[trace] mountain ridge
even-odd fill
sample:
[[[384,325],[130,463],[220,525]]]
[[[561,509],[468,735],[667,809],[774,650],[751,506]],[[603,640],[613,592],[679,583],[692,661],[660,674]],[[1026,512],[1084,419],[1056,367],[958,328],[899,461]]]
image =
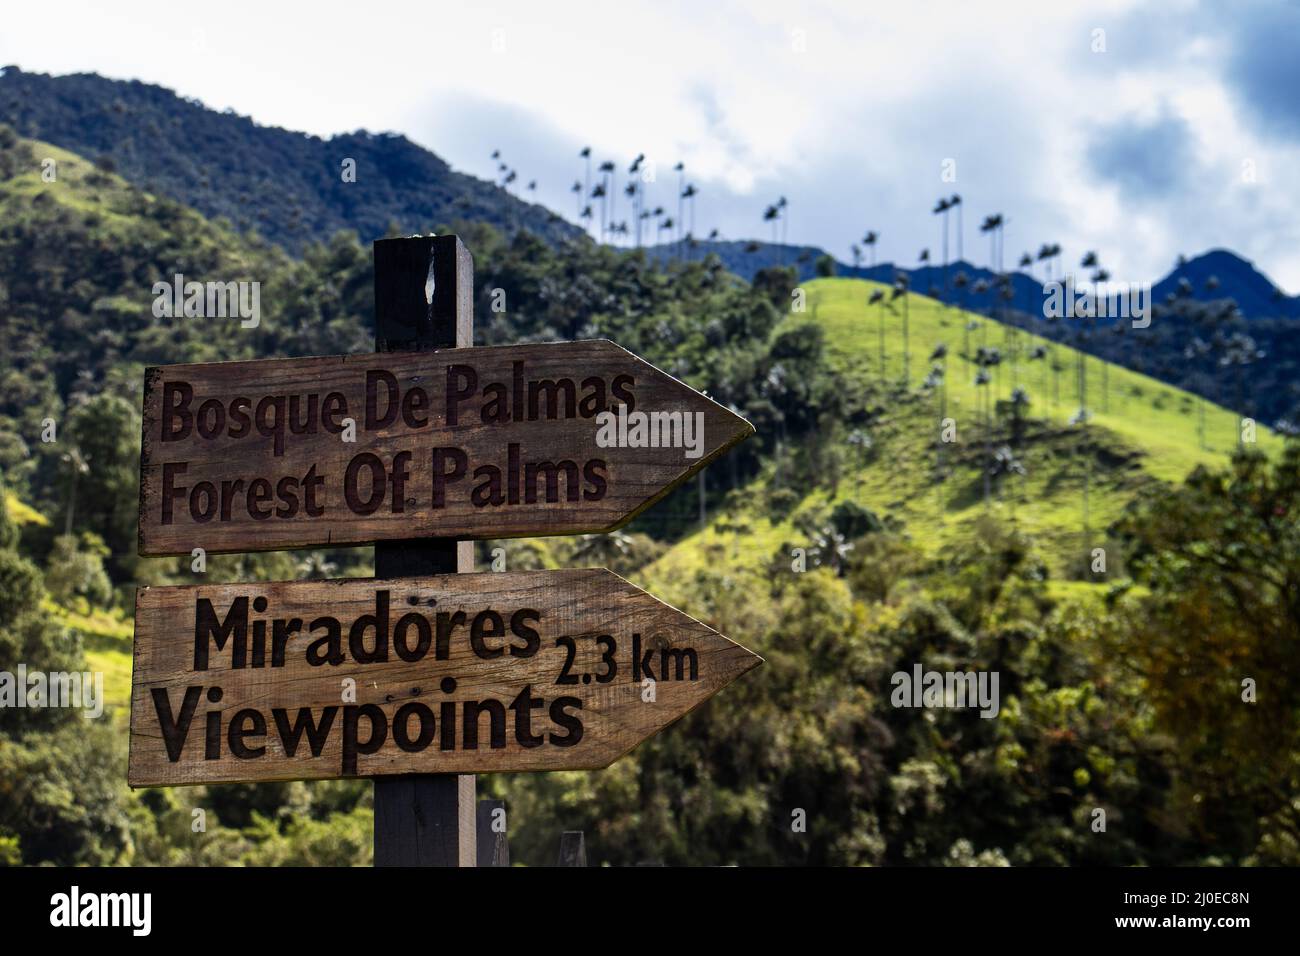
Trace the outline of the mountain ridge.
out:
[[[83,73],[53,76],[8,66],[0,70],[0,121],[25,138],[48,141],[97,162],[143,188],[191,206],[208,218],[226,218],[243,233],[254,231],[298,255],[310,241],[325,241],[338,230],[355,230],[364,243],[384,236],[393,225],[404,231],[422,231],[460,220],[483,221],[511,234],[523,227],[553,243],[583,237],[583,231],[542,206],[525,202],[492,183],[455,171],[443,159],[400,134],[357,131],[325,139],[258,123],[233,111],[219,112],[161,86]],[[185,130],[179,148],[167,134],[174,126]],[[345,180],[344,161],[355,161],[355,181]]]

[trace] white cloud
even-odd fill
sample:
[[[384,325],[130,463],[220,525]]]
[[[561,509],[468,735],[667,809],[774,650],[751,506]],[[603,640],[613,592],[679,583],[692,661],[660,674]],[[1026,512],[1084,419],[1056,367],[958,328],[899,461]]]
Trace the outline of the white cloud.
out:
[[[1220,77],[1224,42],[1195,28],[1198,14],[1190,1],[1164,7],[1157,18],[1121,0],[1087,5],[930,3],[646,2],[461,5],[316,3],[307,8],[232,0],[196,16],[179,14],[173,2],[94,3],[62,3],[56,16],[37,4],[12,7],[0,36],[0,61],[50,73],[90,71],[153,82],[266,123],[323,135],[361,128],[403,131],[467,172],[492,177],[491,149],[499,147],[524,180],[539,179],[538,198],[569,216],[575,209],[569,185],[582,170],[575,152],[586,143],[624,168],[638,151],[658,161],[660,188],[656,202],[675,208],[673,163],[681,159],[700,188],[698,232],[717,226],[729,237],[767,236],[760,211],[779,194],[790,197],[790,240],[822,245],[841,258],[868,227],[881,231],[880,257],[910,264],[923,245],[938,253],[938,225],[929,212],[937,196],[956,191],[965,196],[966,255],[983,259],[978,217],[995,210],[1007,215],[1007,257],[1046,241],[1062,242],[1068,262],[1094,247],[1117,278],[1158,278],[1177,255],[1221,245],[1243,252],[1292,291],[1300,286],[1300,261],[1288,253],[1297,217],[1295,190],[1286,189],[1297,158],[1293,147],[1262,140],[1245,128]],[[1181,118],[1193,132],[1197,169],[1186,196],[1132,209],[1086,165],[1088,135],[1126,118],[1158,115],[1164,108]],[[1255,158],[1269,203],[1243,200],[1238,169],[1243,156]],[[950,155],[959,161],[958,183],[939,182],[939,162]],[[1107,53],[1090,52],[1094,28],[1106,29]]]

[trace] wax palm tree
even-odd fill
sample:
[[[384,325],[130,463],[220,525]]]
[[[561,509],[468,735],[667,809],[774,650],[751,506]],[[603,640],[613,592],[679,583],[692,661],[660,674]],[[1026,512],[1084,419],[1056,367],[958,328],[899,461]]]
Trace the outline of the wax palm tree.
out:
[[[989,233],[990,239],[990,270],[1000,273],[1002,269],[1002,247],[1001,242],[1003,229],[1006,221],[1001,213],[986,216],[980,227],[981,232]]]
[[[600,241],[603,243],[606,237],[606,189],[604,183],[597,183],[593,189],[590,198],[600,200]]]
[[[1087,353],[1085,344],[1089,338],[1089,326],[1094,320],[1088,316],[1079,316],[1077,361],[1078,397],[1080,409],[1086,410],[1088,406],[1087,371]],[[1095,268],[1098,263],[1096,253],[1088,250],[1080,260],[1081,268]],[[1059,246],[1056,250],[1059,256]]]
[[[638,193],[638,183],[634,180],[629,180],[624,189],[625,196],[627,196],[633,211],[633,218],[636,225],[635,230],[635,244],[639,249],[640,245],[640,223]]]
[[[904,340],[903,355],[903,385],[906,390],[910,380],[910,311],[908,291],[909,279],[905,273],[897,273],[891,299],[901,298],[903,303],[903,336]]]
[[[591,191],[591,159],[592,151],[590,146],[584,146],[578,155],[585,161],[585,171],[583,183],[583,195],[589,195]]]
[[[927,380],[928,386],[937,388],[939,399],[939,412],[938,419],[941,424],[946,417],[947,397],[946,374],[946,361],[948,350],[945,343],[939,342],[929,357],[931,365],[931,372]],[[936,466],[942,474],[942,433],[937,436],[936,451]]]
[[[575,195],[575,211],[580,218],[581,213],[583,194],[583,187],[581,182],[575,180],[570,190]]]
[[[644,192],[644,185],[639,174],[645,159],[645,153],[639,153],[633,160],[628,169],[629,184],[626,191],[632,202],[635,227],[635,244],[638,249],[641,245],[641,230],[642,222],[646,218],[643,214]]]
[[[671,240],[675,226],[674,220],[669,216],[658,223],[656,239],[657,243],[663,242],[661,238],[663,231],[668,231],[670,239]]]
[[[953,194],[948,201],[949,208],[957,210],[956,247],[957,260],[960,264],[963,260],[963,249],[962,245],[963,241],[962,210],[962,197],[958,194]]]
[[[1110,278],[1110,274],[1106,269],[1098,268],[1089,277],[1094,286],[1094,302],[1100,301],[1098,297],[1105,293],[1104,285]],[[1101,367],[1102,371],[1102,396],[1103,412],[1109,413],[1109,372],[1110,362],[1103,358]],[[1115,323],[1114,328],[1122,332],[1123,327],[1122,323]],[[1098,266],[1098,260],[1094,254],[1092,263]],[[1096,310],[1094,306],[1094,315],[1091,320],[1094,326]]]
[[[678,175],[678,185],[677,189],[678,199],[677,220],[679,234],[681,229],[681,225],[684,221],[683,212],[683,207],[685,184],[684,173],[685,167],[683,161],[679,161],[674,165],[673,169]],[[680,241],[680,235],[678,235],[678,241]]]
[[[853,267],[856,273],[859,269],[862,256],[861,248],[854,242],[850,247],[851,258],[853,263]]]
[[[982,296],[988,293],[990,286],[988,281],[984,278],[980,278],[974,284],[972,288],[976,297]],[[981,334],[981,345],[987,345],[987,328],[988,324],[987,321],[979,326]],[[986,319],[991,310],[986,307],[985,312]]]
[[[873,268],[876,264],[875,248],[879,237],[877,232],[873,231],[868,231],[865,235],[862,241],[870,252],[871,264]]]
[[[689,226],[689,231],[694,233],[695,223],[695,201],[698,191],[694,184],[688,184],[682,192],[681,198],[688,202],[690,215]]]
[[[616,173],[616,167],[613,161],[607,160],[600,164],[598,170],[602,176],[602,194],[608,201],[608,220],[604,219],[606,211],[605,200],[602,201],[602,234],[612,226],[615,212],[614,206],[616,183],[613,181]]]
[[[991,381],[991,376],[986,365],[986,352],[985,348],[980,348],[977,353],[976,361],[978,369],[974,382],[981,399],[985,421],[985,456],[987,460],[991,455],[991,444],[989,418],[987,410],[989,401],[988,392]],[[983,478],[983,495],[985,507],[989,505],[991,494],[990,476],[986,468]]]
[[[946,298],[948,286],[947,268],[948,264],[948,215],[951,205],[949,200],[941,197],[932,211],[932,215],[942,215],[942,247],[943,293]]]
[[[877,288],[872,291],[868,300],[868,306],[878,305],[879,351],[879,360],[881,381],[883,382],[885,374],[885,324],[884,313],[886,304],[884,290]]]
[[[777,244],[777,225],[780,215],[780,211],[775,204],[766,207],[763,214],[763,220],[772,223],[773,245]]]

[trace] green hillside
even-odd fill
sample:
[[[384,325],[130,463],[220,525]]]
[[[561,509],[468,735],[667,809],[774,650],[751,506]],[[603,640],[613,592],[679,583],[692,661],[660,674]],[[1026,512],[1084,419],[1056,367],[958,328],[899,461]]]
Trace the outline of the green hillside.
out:
[[[992,512],[1048,547],[1055,577],[1088,578],[1084,563],[1092,548],[1106,546],[1106,529],[1137,495],[1158,494],[1162,483],[1180,483],[1197,465],[1225,466],[1238,443],[1239,416],[1142,374],[1087,357],[1088,427],[1070,423],[1079,410],[1077,369],[1080,352],[979,315],[948,307],[931,298],[912,293],[887,305],[866,303],[874,289],[890,294],[888,285],[856,279],[822,278],[805,284],[805,312],[790,314],[782,328],[808,323],[824,330],[828,361],[855,390],[876,397],[878,416],[858,433],[870,437],[869,451],[851,438],[851,430],[831,436],[826,467],[839,469],[837,489],[818,487],[805,496],[796,487],[797,505],[775,518],[770,493],[786,485],[776,464],[768,466],[760,485],[764,493],[735,496],[724,514],[667,553],[648,573],[657,588],[686,577],[701,564],[724,557],[738,573],[765,573],[782,544],[807,547],[808,520],[847,499],[904,523],[909,536],[931,554],[939,554],[957,538],[968,538],[982,515]],[[985,440],[994,449],[1008,445],[1026,472],[991,480],[992,500],[985,504],[982,468],[988,460]],[[1018,387],[1028,396],[1022,437],[1016,442],[1011,433],[1009,399]],[[979,348],[998,348],[1001,358],[985,387],[976,384]],[[1261,425],[1256,434],[1258,448],[1274,456],[1283,440]],[[956,442],[940,444],[940,421],[953,419]],[[942,384],[925,384],[936,367],[944,372]],[[1087,523],[1091,531],[1085,544],[1085,476],[1088,482]],[[904,360],[904,311],[911,362]],[[946,357],[929,360],[944,345]],[[1198,425],[1204,415],[1204,448]],[[993,426],[984,427],[988,407]],[[901,389],[906,364],[908,388]],[[1031,358],[1040,346],[1047,355]]]
[[[607,565],[763,655],[766,664],[603,772],[481,776],[481,793],[509,801],[511,858],[529,865],[553,860],[556,834],[582,828],[594,860],[616,864],[1054,865],[1295,862],[1296,687],[1289,668],[1300,628],[1286,583],[1300,578],[1300,449],[1260,429],[1257,456],[1230,458],[1238,428],[1230,412],[1200,402],[1168,386],[1088,359],[1088,427],[1076,425],[1075,352],[1058,345],[1049,359],[1031,359],[1038,340],[916,295],[869,308],[872,283],[830,279],[806,283],[802,312],[793,269],[764,270],[746,284],[714,258],[668,263],[587,243],[556,250],[537,238],[463,222],[454,226],[474,252],[481,343],[608,337],[749,417],[758,433],[620,534],[481,543],[480,559],[502,544],[511,568]],[[195,581],[189,561],[137,558],[140,371],[144,364],[363,351],[369,348],[373,273],[366,245],[342,234],[294,259],[175,203],[139,192],[105,169],[0,129],[0,339],[9,349],[0,394],[0,666],[102,672],[111,719],[88,721],[69,708],[7,714],[0,742],[0,863],[369,864],[372,790],[367,780],[127,791],[125,769],[134,586]],[[262,281],[262,324],[159,319],[150,312],[151,284],[178,271],[195,276]],[[1001,674],[1003,699],[995,720],[958,707],[920,713],[891,703],[891,675],[917,665]],[[210,556],[206,581],[370,576],[371,549],[359,548]],[[1241,674],[1262,675],[1260,703],[1242,706]],[[1115,823],[1103,840],[1088,825],[1100,805]],[[1093,547],[1107,548],[1107,573],[1094,574],[1085,559]],[[977,387],[976,350],[1001,359]],[[57,182],[40,179],[42,157],[57,159]],[[205,833],[190,829],[196,807],[210,811]],[[807,833],[789,827],[792,810],[807,810]],[[58,442],[41,440],[46,417],[59,422]],[[807,573],[791,573],[795,548],[806,549]],[[955,441],[938,443],[942,419],[953,419]],[[1001,448],[1007,474],[984,478]],[[494,291],[505,290],[509,311],[492,311]],[[1200,463],[1216,471],[1182,481]]]

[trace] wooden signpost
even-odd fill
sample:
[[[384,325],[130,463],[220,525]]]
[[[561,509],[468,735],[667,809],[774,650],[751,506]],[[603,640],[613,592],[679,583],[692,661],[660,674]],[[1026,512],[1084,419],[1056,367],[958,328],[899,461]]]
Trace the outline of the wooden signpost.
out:
[[[607,340],[473,349],[153,367],[146,372],[139,547],[142,555],[189,554],[199,536],[209,552],[280,549],[427,537],[499,538],[609,531],[630,520],[754,430],[728,410]]]
[[[384,581],[368,579],[141,588],[137,604],[129,783],[143,786],[430,773],[601,769],[759,663],[759,657],[603,568],[449,575]]]
[[[475,865],[474,773],[602,768],[760,662],[757,656],[604,569],[471,574],[473,539],[605,531],[629,520],[754,431],[743,419],[624,350],[602,341],[472,349],[472,259],[455,236],[376,241],[376,354],[151,368],[146,372],[141,466],[140,553],[157,555],[375,543],[375,579],[143,588],[138,591],[128,783],[143,786],[364,776],[375,778],[375,865]]]

